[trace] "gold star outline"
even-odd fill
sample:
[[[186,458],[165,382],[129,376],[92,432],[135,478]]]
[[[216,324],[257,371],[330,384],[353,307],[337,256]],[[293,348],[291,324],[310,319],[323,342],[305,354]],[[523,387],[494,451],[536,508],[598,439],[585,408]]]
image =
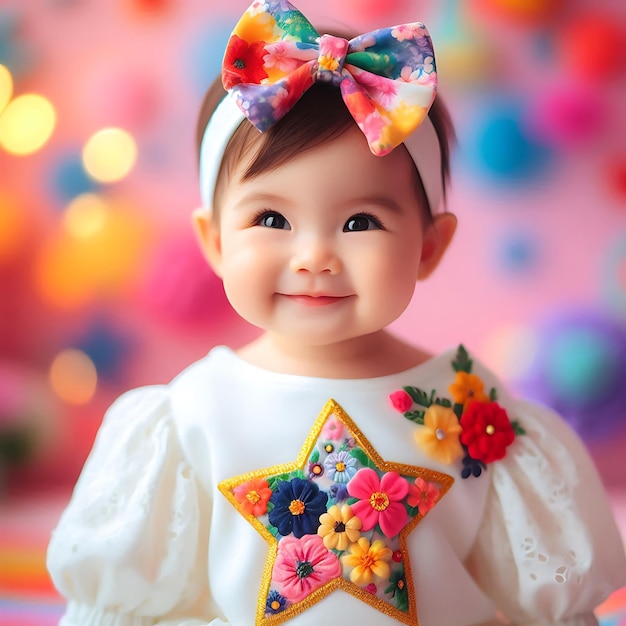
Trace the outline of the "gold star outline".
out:
[[[275,626],[303,612],[337,589],[341,589],[386,614],[407,625],[417,625],[417,610],[411,565],[405,541],[410,532],[418,525],[428,512],[414,514],[400,531],[397,538],[404,570],[403,582],[406,586],[408,610],[402,610],[341,575],[331,579],[315,589],[307,596],[276,613],[268,614],[266,606],[270,590],[279,541],[270,529],[252,512],[245,512],[235,495],[235,489],[254,479],[266,480],[286,476],[293,472],[301,472],[304,478],[308,475],[307,470],[325,425],[330,418],[334,418],[344,426],[355,445],[365,452],[369,466],[380,472],[395,472],[405,478],[421,479],[439,485],[437,503],[454,483],[454,477],[430,469],[407,464],[390,462],[382,458],[354,422],[336,401],[330,398],[314,423],[295,461],[250,472],[220,482],[218,487],[225,497],[268,543],[268,553],[261,581],[255,621],[255,626]]]

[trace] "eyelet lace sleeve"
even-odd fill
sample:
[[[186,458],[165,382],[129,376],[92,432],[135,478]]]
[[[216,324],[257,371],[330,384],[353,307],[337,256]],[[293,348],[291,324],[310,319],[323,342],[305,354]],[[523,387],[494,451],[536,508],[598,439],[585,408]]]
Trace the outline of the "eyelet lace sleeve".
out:
[[[151,626],[158,624],[173,626],[201,626],[208,622],[191,619],[174,619],[200,600],[202,591],[207,590],[206,543],[199,524],[201,491],[190,468],[184,459],[171,415],[167,387],[148,387],[129,392],[116,401],[107,413],[69,504],[52,535],[48,551],[48,569],[57,588],[68,600],[67,611],[59,626]]]
[[[520,402],[515,405],[518,419],[526,431],[526,436],[518,437],[504,459],[490,467],[493,474],[485,515],[469,564],[479,584],[486,590],[509,620],[515,624],[585,626],[597,623],[591,612],[613,591],[626,583],[626,562],[623,543],[616,526],[598,474],[581,442],[565,423],[548,409]]]

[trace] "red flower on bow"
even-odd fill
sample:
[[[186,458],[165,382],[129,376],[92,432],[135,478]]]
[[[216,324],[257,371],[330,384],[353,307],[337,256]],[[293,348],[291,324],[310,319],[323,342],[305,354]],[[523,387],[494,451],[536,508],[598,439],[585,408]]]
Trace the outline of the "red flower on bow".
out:
[[[250,44],[236,35],[233,34],[230,39],[226,51],[223,63],[222,73],[223,85],[227,90],[237,84],[244,83],[249,83],[258,84],[269,75],[264,71],[265,42],[254,42]]]
[[[469,456],[485,463],[490,463],[503,458],[506,453],[506,449],[515,439],[514,429],[505,410],[497,402],[484,402],[472,401],[462,415],[460,422],[462,429],[460,440],[468,449]]]

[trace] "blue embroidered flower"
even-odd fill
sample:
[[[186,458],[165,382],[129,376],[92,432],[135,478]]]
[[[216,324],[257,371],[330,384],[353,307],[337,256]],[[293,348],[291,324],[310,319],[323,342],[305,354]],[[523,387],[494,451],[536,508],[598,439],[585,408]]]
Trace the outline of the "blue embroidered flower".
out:
[[[286,608],[286,600],[278,591],[272,590],[268,595],[266,603],[266,614],[276,614],[282,611]]]
[[[324,461],[324,466],[330,479],[340,483],[348,483],[353,476],[357,473],[356,460],[347,450],[341,450],[336,452],[329,454]]]
[[[281,481],[269,500],[274,508],[269,512],[268,519],[271,524],[276,527],[281,535],[286,536],[292,533],[297,539],[307,535],[316,534],[320,524],[319,517],[326,512],[328,496],[326,492],[320,490],[316,484],[300,478],[294,478],[290,481]]]

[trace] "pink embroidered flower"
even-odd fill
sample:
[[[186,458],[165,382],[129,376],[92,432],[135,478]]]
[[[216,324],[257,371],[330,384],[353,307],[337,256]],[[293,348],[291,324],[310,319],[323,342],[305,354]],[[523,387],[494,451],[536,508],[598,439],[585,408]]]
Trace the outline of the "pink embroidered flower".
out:
[[[246,515],[252,515],[257,516],[265,514],[267,510],[267,504],[272,494],[272,492],[267,481],[261,478],[252,478],[252,479],[234,488],[233,491],[234,496],[240,506],[241,511]]]
[[[399,390],[390,394],[389,398],[393,407],[400,413],[404,413],[410,409],[413,403],[411,396],[404,390]]]
[[[341,565],[337,556],[326,548],[321,537],[317,535],[306,535],[301,538],[286,536],[278,542],[278,552],[273,571],[273,581],[280,584],[282,595],[292,602],[298,602],[306,597],[329,581],[342,575]]]
[[[335,415],[331,415],[331,416],[325,423],[323,427],[321,432],[322,438],[329,440],[334,440],[336,441],[342,439],[344,427],[342,423]]]
[[[414,484],[410,484],[409,487],[407,502],[411,508],[417,506],[420,514],[424,515],[433,508],[439,498],[439,489],[433,484],[420,477],[416,479]]]
[[[352,510],[362,522],[362,531],[367,532],[379,524],[383,534],[390,538],[396,536],[408,521],[408,513],[402,501],[407,494],[409,489],[408,482],[396,472],[386,472],[380,480],[375,470],[369,468],[362,468],[347,485],[349,495],[359,500],[352,505]]]

